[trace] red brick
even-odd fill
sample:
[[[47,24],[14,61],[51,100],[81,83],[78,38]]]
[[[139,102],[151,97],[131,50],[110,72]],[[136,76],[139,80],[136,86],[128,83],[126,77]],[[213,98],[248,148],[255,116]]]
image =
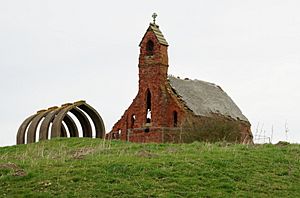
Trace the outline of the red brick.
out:
[[[200,128],[209,124],[229,126],[236,126],[238,132],[236,136],[236,141],[241,142],[245,140],[248,142],[252,142],[252,135],[250,129],[250,123],[242,121],[231,120],[221,115],[216,115],[213,117],[203,117],[194,115],[192,111],[186,108],[184,104],[178,98],[174,93],[167,79],[168,69],[168,46],[160,44],[155,34],[151,30],[146,32],[140,45],[139,66],[139,91],[132,103],[122,116],[120,120],[113,126],[112,131],[106,136],[110,138],[126,140],[134,142],[170,142],[193,141],[187,138],[182,138],[182,135],[184,135],[192,133],[191,137],[193,138],[193,133]],[[147,96],[148,89],[151,94],[151,123],[146,124]],[[147,52],[146,45],[149,40],[153,42],[154,46],[152,56]],[[177,127],[174,127],[174,119],[173,112],[177,111]],[[133,114],[135,118],[134,124],[132,120]],[[221,134],[221,131],[216,131],[216,134]],[[222,139],[221,135],[215,139]],[[118,131],[122,131],[119,137]],[[235,138],[231,137],[230,142]],[[149,129],[149,133],[144,131]],[[198,141],[198,137],[194,139]],[[209,138],[207,141],[211,141]]]

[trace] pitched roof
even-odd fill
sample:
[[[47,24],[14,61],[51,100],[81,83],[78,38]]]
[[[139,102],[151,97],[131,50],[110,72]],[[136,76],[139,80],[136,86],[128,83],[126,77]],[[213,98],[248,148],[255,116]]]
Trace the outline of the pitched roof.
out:
[[[243,115],[241,111],[238,107],[228,95],[218,86],[212,83],[207,82],[198,80],[183,80],[169,75],[169,81],[172,88],[173,88],[177,95],[179,95],[189,109],[193,111],[196,115],[207,116],[211,116],[211,113],[221,114],[227,117],[230,117],[236,120],[240,119],[241,120],[249,122],[247,118]]]
[[[149,28],[148,26],[147,32],[149,31],[153,31],[160,44],[168,46],[168,44],[161,31],[160,30],[158,25],[153,23],[150,23]],[[142,42],[144,38],[146,34],[145,34],[142,40]],[[141,46],[141,43],[140,44]]]

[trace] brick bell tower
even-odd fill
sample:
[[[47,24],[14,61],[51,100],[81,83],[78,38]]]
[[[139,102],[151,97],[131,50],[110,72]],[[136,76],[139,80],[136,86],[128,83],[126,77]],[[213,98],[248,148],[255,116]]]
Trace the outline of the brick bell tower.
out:
[[[121,118],[113,127],[109,135],[110,136],[115,139],[119,139],[137,142],[163,142],[162,135],[162,130],[175,126],[180,117],[176,115],[176,119],[174,119],[174,111],[181,113],[180,109],[176,102],[172,97],[170,93],[170,87],[168,79],[168,44],[158,26],[155,22],[156,14],[153,14],[153,22],[150,24],[139,45],[140,49],[138,69],[139,67],[139,88],[138,93],[129,107],[124,113]]]
[[[168,68],[168,44],[158,26],[155,22],[156,15],[155,12],[152,16],[154,21],[149,26],[139,45],[140,46],[139,65],[139,94],[145,98],[145,103],[144,112],[146,124],[147,125],[154,127],[162,126],[166,125],[166,121],[163,119],[166,112],[165,107],[167,102],[166,99],[166,88]]]
[[[111,132],[105,136],[108,138],[119,139],[134,142],[188,142],[196,140],[214,141],[226,139],[230,141],[252,141],[250,126],[249,122],[232,100],[220,87],[212,83],[196,80],[185,79],[183,80],[168,75],[168,44],[158,26],[155,22],[157,16],[154,12],[153,20],[150,24],[139,45],[140,49],[138,69],[139,67],[139,88],[138,93],[130,105],[118,121],[114,125]]]

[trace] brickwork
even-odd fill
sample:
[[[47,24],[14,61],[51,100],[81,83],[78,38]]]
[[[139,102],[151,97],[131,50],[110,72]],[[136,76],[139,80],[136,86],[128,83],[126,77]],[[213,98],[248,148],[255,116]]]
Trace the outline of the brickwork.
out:
[[[179,138],[181,141],[181,134],[186,134],[192,129],[194,130],[202,126],[206,119],[210,120],[211,118],[195,116],[192,111],[191,112],[174,92],[168,81],[168,46],[160,42],[155,32],[151,30],[151,24],[140,43],[139,68],[139,90],[137,95],[129,107],[118,122],[113,126],[112,131],[106,136],[110,138],[126,140],[134,142],[179,142]],[[246,133],[251,134],[250,127],[250,123],[241,123],[237,120],[235,123],[241,133],[237,136],[241,142],[241,134]],[[217,123],[223,123],[226,119],[215,117],[219,120],[223,120]]]
[[[130,140],[138,142],[142,141],[161,142],[161,136],[160,132],[154,132],[152,128],[163,127],[174,127],[174,125],[178,125],[184,115],[183,106],[170,94],[171,89],[168,85],[167,75],[168,71],[168,59],[167,46],[160,44],[153,31],[147,31],[140,45],[139,68],[139,90],[137,95],[130,106],[125,112],[121,119],[114,125],[112,131],[120,133],[119,137],[124,140],[128,140],[128,131],[131,131],[137,134],[143,134],[135,137],[132,133]],[[147,96],[150,92],[151,98],[151,120],[147,122]],[[153,42],[153,48],[151,53],[147,49],[147,44],[149,41]],[[174,112],[177,112],[177,123],[174,123]],[[141,129],[139,130],[132,130],[134,129]],[[148,130],[151,132],[144,132]]]

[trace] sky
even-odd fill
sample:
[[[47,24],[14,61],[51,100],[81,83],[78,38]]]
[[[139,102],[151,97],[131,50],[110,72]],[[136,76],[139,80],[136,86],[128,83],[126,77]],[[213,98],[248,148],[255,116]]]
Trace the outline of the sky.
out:
[[[158,14],[157,23],[169,44],[169,74],[186,78],[203,80],[217,84],[233,99],[251,123],[253,135],[268,136],[273,142],[286,141],[300,144],[300,106],[300,0],[191,0],[182,1],[136,0],[118,1],[84,0],[0,0],[0,88],[1,92],[0,137],[0,146],[15,145],[18,128],[24,120],[38,110],[80,100],[84,100],[98,111],[103,118],[107,133],[131,103],[138,91],[138,67],[139,43],[152,20],[151,16],[154,11]],[[264,138],[256,141],[266,141]]]

